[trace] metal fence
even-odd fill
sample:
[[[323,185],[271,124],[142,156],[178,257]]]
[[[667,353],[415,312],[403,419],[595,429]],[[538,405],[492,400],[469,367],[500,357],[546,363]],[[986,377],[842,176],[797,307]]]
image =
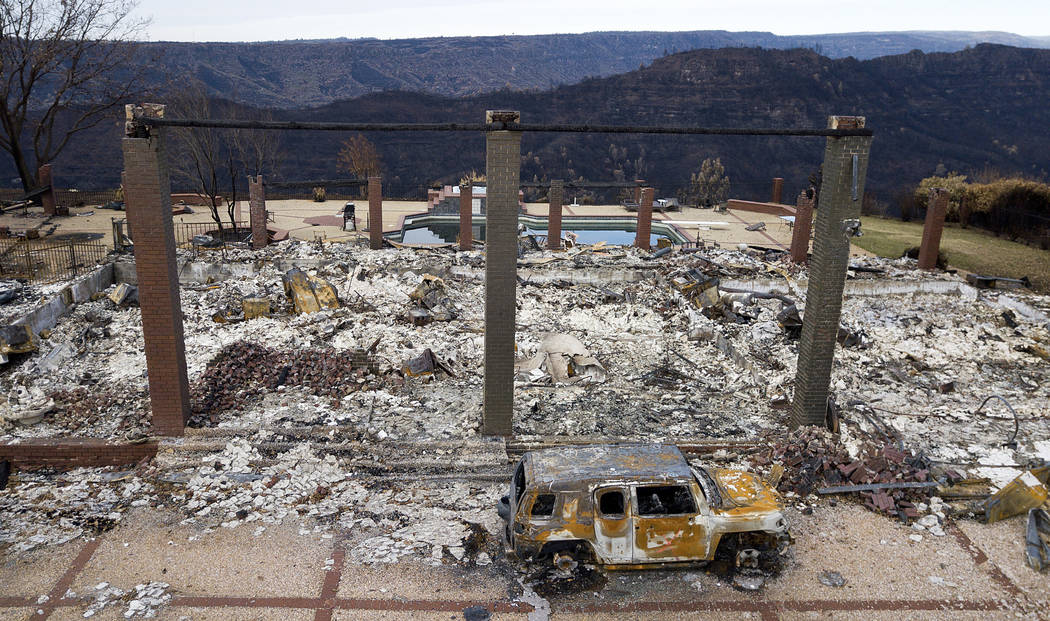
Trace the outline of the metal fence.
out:
[[[246,221],[237,221],[233,227],[227,222],[223,223],[221,235],[215,222],[185,222],[179,221],[174,223],[174,230],[176,245],[191,245],[194,237],[202,235],[207,236],[224,243],[249,241],[251,234],[250,222]]]
[[[80,190],[55,188],[56,204],[60,206],[73,207],[95,207],[104,205],[116,200],[118,193],[116,189],[98,190]],[[7,201],[12,202],[20,200],[25,193],[22,189],[0,188],[0,201]]]
[[[73,278],[89,271],[104,261],[110,250],[102,239],[94,239],[30,240],[9,238],[0,240],[0,278],[24,280],[37,283],[47,283]]]

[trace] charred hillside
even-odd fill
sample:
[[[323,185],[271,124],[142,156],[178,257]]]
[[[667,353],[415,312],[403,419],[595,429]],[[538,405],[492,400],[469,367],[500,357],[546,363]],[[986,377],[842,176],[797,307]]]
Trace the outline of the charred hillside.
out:
[[[598,32],[578,34],[471,37],[441,37],[387,40],[374,39],[232,43],[161,42],[145,44],[144,57],[155,58],[149,83],[160,91],[181,86],[187,76],[195,76],[207,85],[211,95],[263,107],[293,108],[315,106],[371,93],[394,90],[418,91],[458,97],[509,88],[515,90],[546,90],[562,84],[574,84],[588,77],[605,77],[630,71],[663,56],[689,50],[740,47],[775,49],[807,48],[832,58],[852,57],[865,59],[917,50],[928,52],[951,52],[984,42],[1026,47],[1048,47],[1044,41],[1001,32],[868,32],[798,36],[780,36],[765,32],[690,31],[682,32]]]
[[[1042,178],[1050,168],[1050,153],[1045,148],[1045,129],[1050,123],[1050,51],[985,45],[954,53],[913,53],[870,60],[831,59],[806,50],[783,51],[751,49],[700,50],[662,57],[643,69],[542,92],[502,91],[461,98],[402,92],[375,94],[307,110],[276,111],[277,118],[374,122],[481,121],[485,108],[519,109],[527,122],[574,122],[761,127],[820,127],[830,114],[862,114],[875,131],[868,187],[884,198],[930,174],[938,167],[966,172],[989,168]],[[653,182],[664,196],[684,185],[702,157],[721,157],[738,195],[762,197],[772,176],[786,177],[789,192],[796,192],[821,161],[823,145],[819,139],[552,134],[524,136],[522,179],[604,179],[641,177]],[[463,172],[484,167],[484,139],[479,134],[376,134],[369,136],[380,148],[386,168],[384,185],[389,195],[421,196],[428,183],[456,180]],[[119,122],[82,138],[59,167],[64,182],[115,186],[120,171]],[[283,134],[283,177],[303,179],[337,175],[335,160],[342,134],[317,132]]]

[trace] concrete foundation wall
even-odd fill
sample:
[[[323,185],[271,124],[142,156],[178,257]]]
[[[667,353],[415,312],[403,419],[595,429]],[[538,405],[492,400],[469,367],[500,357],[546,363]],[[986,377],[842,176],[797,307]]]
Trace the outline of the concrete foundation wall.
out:
[[[28,325],[35,334],[54,328],[60,318],[69,313],[76,304],[90,299],[92,295],[109,287],[114,283],[114,269],[112,264],[107,264],[79,279],[33,311],[14,322],[15,325]]]

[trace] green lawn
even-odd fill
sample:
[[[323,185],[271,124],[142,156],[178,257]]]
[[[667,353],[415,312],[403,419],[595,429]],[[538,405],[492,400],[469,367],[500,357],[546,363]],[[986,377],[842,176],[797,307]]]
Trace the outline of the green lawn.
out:
[[[1050,291],[1050,252],[1004,239],[974,228],[962,228],[955,224],[947,224],[944,230],[940,246],[950,266],[974,273],[1018,278],[1025,276],[1030,277],[1034,288],[1044,292]],[[869,216],[862,218],[863,237],[853,239],[854,244],[876,255],[888,257],[900,257],[906,249],[920,244],[923,226],[922,222],[905,222]]]

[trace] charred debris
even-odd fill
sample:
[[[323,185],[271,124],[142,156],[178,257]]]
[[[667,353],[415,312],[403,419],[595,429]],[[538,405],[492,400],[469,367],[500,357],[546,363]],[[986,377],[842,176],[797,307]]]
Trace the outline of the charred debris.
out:
[[[1025,290],[977,289],[953,275],[917,271],[914,260],[855,259],[848,277],[826,429],[787,430],[799,331],[805,316],[805,271],[771,250],[710,248],[656,253],[610,246],[577,246],[558,254],[529,248],[519,258],[515,436],[506,443],[479,436],[484,326],[482,253],[402,248],[370,251],[348,245],[288,242],[258,250],[227,248],[222,257],[179,252],[187,357],[194,413],[186,439],[162,442],[158,457],[133,469],[15,470],[0,495],[0,545],[15,553],[111,528],[138,508],[165,508],[203,530],[241,526],[257,530],[294,518],[305,532],[348,532],[348,558],[357,563],[391,563],[407,558],[477,568],[502,557],[496,508],[514,460],[526,449],[565,443],[630,441],[675,444],[696,463],[755,470],[782,494],[799,519],[823,503],[856,502],[898,521],[915,536],[940,536],[953,519],[1016,519],[1035,568],[1047,565],[1046,461],[1050,459],[1050,373],[1045,353],[1050,346],[1050,298]],[[113,286],[74,308],[45,333],[1,332],[9,359],[0,374],[3,442],[68,435],[140,441],[152,438],[140,314],[131,287]],[[9,327],[45,293],[9,287],[11,298],[0,310]],[[977,407],[993,393],[1009,404]]]

